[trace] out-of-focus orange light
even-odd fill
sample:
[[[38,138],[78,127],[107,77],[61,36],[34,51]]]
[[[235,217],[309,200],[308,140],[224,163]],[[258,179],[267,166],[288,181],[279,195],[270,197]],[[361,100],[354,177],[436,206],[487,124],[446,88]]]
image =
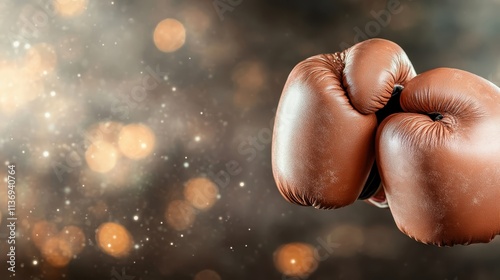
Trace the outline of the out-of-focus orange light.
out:
[[[184,25],[176,19],[168,18],[158,23],[154,31],[153,36],[153,40],[155,45],[160,51],[165,52],[173,52],[177,50],[183,46],[185,42],[186,36],[186,31]]]
[[[57,267],[64,267],[70,262],[72,258],[80,253],[85,246],[85,235],[79,227],[75,226],[66,226],[60,231],[58,231],[56,225],[53,223],[45,221],[41,221],[36,223],[31,231],[31,238],[36,247],[40,250],[44,259],[52,266]]]
[[[53,0],[53,5],[55,10],[60,16],[65,17],[72,17],[77,16],[83,13],[87,7],[88,3],[88,0]]]
[[[31,47],[26,53],[22,66],[25,74],[34,78],[39,78],[49,74],[53,72],[57,65],[57,56],[54,48],[52,45],[45,43],[40,43]]]
[[[184,196],[187,201],[194,207],[200,210],[207,210],[211,208],[216,202],[218,193],[218,189],[214,182],[206,178],[201,177],[199,178],[195,178],[190,180],[185,183],[184,192]]]
[[[275,251],[274,256],[274,262],[276,267],[279,271],[285,275],[290,276],[301,277],[309,275],[317,269],[318,263],[315,257],[314,253],[314,249],[311,245],[304,243],[289,243],[280,247]]]
[[[103,141],[96,141],[89,146],[85,154],[86,161],[90,169],[97,172],[101,173],[105,173],[109,171],[114,168],[117,162],[118,157],[118,153],[113,145],[107,142]]]
[[[207,269],[199,272],[195,275],[194,280],[221,280],[221,279],[220,275],[216,272],[212,270],[208,269]]]
[[[245,61],[238,64],[234,70],[232,74],[232,79],[238,88],[241,88],[249,90],[259,90],[264,84],[266,79],[264,78],[266,77],[263,65],[257,61]]]
[[[70,246],[73,255],[77,255],[82,251],[85,246],[85,236],[83,232],[79,227],[75,226],[66,226],[60,231],[59,236],[62,240],[66,241]]]
[[[262,63],[258,61],[245,61],[238,64],[233,71],[232,75],[232,79],[235,85],[234,103],[239,107],[246,108],[254,106],[258,102],[260,97],[260,93],[266,82],[266,78],[267,74]]]
[[[103,224],[98,227],[96,234],[96,240],[99,247],[103,252],[107,254],[116,258],[120,258],[124,257],[128,255],[131,249],[133,244],[133,240],[130,234],[126,228],[121,225],[116,223],[109,222]]]
[[[211,18],[207,14],[205,10],[205,12],[199,8],[194,6],[189,6],[184,9],[181,13],[181,17],[187,28],[188,29],[200,34],[206,34],[206,31],[212,26]]]
[[[65,240],[58,237],[52,237],[45,242],[42,247],[41,252],[43,257],[51,266],[58,267],[63,267],[67,265],[71,261],[73,254],[71,249],[71,245]]]
[[[36,223],[34,225],[31,232],[31,238],[35,245],[38,249],[41,249],[44,243],[49,239],[56,236],[58,232],[56,225],[53,223],[46,221],[43,220]]]
[[[119,133],[118,142],[119,148],[122,153],[127,157],[135,160],[144,158],[148,156],[153,150],[155,145],[155,136],[151,129],[147,126],[142,124],[130,124],[123,127]]]
[[[194,222],[195,218],[195,211],[191,204],[185,201],[181,200],[173,200],[168,206],[166,210],[165,217],[168,224],[176,230],[180,231],[188,229]]]
[[[0,61],[0,75],[1,79],[0,86],[0,108],[3,113],[12,114],[17,110],[36,98],[43,92],[44,85],[40,76],[41,72],[30,67],[26,61],[22,66],[16,63],[5,61]]]
[[[35,245],[40,251],[44,259],[53,267],[64,267],[70,262],[72,258],[79,254],[85,246],[85,236],[82,230],[76,226],[66,226],[59,232],[55,224],[47,221],[38,221],[33,227],[31,233],[31,237]]]
[[[340,245],[333,253],[333,255],[345,257],[349,257],[353,256],[359,252],[365,242],[365,236],[363,230],[360,226],[347,224],[342,224],[335,227],[330,233],[327,238],[330,244],[332,242]]]

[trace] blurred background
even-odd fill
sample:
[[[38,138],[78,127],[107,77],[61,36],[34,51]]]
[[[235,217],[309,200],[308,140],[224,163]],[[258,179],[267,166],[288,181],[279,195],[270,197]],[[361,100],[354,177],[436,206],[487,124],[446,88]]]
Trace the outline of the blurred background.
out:
[[[288,204],[279,194],[272,178],[270,152],[273,117],[287,75],[295,64],[312,55],[339,51],[361,40],[377,37],[393,40],[404,48],[418,72],[441,66],[461,68],[496,82],[500,81],[499,1],[350,0],[328,1],[277,0],[273,1],[227,0],[186,1],[176,0],[149,1],[113,0],[0,0],[0,150],[4,167],[0,169],[4,181],[0,190],[0,279],[13,279],[8,262],[7,165],[16,165],[16,279],[200,279],[498,279],[500,275],[500,238],[488,244],[442,248],[420,244],[403,235],[396,227],[388,210],[374,208],[362,202],[330,212]]]

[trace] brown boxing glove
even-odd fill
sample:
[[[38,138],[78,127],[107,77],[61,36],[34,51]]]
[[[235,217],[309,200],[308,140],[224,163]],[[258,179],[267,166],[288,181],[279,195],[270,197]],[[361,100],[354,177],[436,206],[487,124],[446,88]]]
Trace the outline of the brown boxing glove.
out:
[[[441,68],[422,73],[407,83],[399,98],[404,112],[389,116],[379,127],[377,137],[377,160],[388,202],[397,225],[404,233],[420,242],[438,245],[449,245],[488,242],[500,233],[500,89],[489,81],[470,73],[458,69]]]
[[[337,208],[351,204],[358,199],[369,199],[380,189],[380,179],[374,159],[375,134],[379,122],[389,114],[400,110],[398,93],[407,82],[415,76],[415,71],[405,52],[395,43],[380,39],[372,39],[360,43],[342,52],[315,56],[301,62],[292,70],[284,87],[277,111],[273,135],[272,150],[272,160],[273,174],[279,190],[287,200],[294,203],[322,208]]]

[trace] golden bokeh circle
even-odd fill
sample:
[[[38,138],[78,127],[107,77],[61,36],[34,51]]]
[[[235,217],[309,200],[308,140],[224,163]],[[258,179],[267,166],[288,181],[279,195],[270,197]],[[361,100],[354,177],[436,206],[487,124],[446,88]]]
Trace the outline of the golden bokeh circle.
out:
[[[168,18],[159,22],[156,27],[153,34],[153,40],[155,45],[160,51],[165,52],[173,52],[177,50],[183,46],[185,42],[186,36],[186,31],[184,25],[176,19]]]
[[[221,279],[220,275],[216,272],[212,270],[208,269],[206,269],[199,272],[195,275],[194,280],[221,280]]]
[[[118,159],[118,153],[113,145],[105,141],[96,141],[89,146],[85,154],[85,158],[88,166],[92,170],[96,172],[103,173],[109,172],[111,170],[115,167]]]
[[[147,157],[153,150],[155,146],[155,136],[151,129],[147,126],[142,124],[130,124],[123,127],[120,131],[118,138],[118,145],[121,152],[128,158],[138,160]]]
[[[74,17],[79,15],[83,13],[86,9],[88,5],[88,0],[53,0],[53,6],[56,13],[63,17]]]
[[[300,243],[289,243],[282,246],[277,249],[274,254],[274,262],[276,267],[279,271],[285,275],[290,276],[301,277],[306,276],[310,274],[316,270],[318,265],[318,261],[315,257],[314,253],[315,253],[314,249],[311,245],[304,243]]]
[[[53,267],[64,267],[70,262],[72,258],[79,254],[85,246],[85,236],[82,230],[76,226],[65,226],[61,231],[57,231],[57,227],[54,223],[43,220],[34,224],[31,231],[31,238],[34,244],[40,251],[44,259]]]
[[[217,199],[218,193],[218,188],[215,183],[207,178],[201,177],[192,179],[191,179],[185,183],[184,192],[184,196],[186,200],[194,207],[200,210],[207,210],[211,208],[215,203]]]
[[[131,249],[133,244],[133,240],[130,234],[126,228],[119,224],[111,222],[106,222],[108,223],[101,224],[97,230],[96,235],[96,240],[99,247],[103,252],[107,254],[116,258],[120,258],[124,257],[128,255]]]
[[[57,65],[57,55],[54,46],[47,43],[38,43],[29,48],[26,53],[23,59],[22,64],[22,69],[26,75],[31,77],[35,79],[51,73],[54,71]]]
[[[195,209],[191,205],[191,204],[183,200],[173,200],[168,206],[166,210],[165,217],[169,225],[176,230],[180,231],[188,229],[194,222],[195,218]]]
[[[37,222],[33,225],[31,232],[31,238],[34,244],[37,248],[41,250],[45,242],[49,239],[56,236],[59,233],[55,224],[44,220],[41,221]]]
[[[44,88],[44,84],[40,78],[40,72],[34,72],[30,65],[19,65],[12,63],[4,63],[0,61],[0,75],[3,81],[9,81],[7,82],[0,82],[0,110],[5,114],[13,114],[19,109],[23,107],[43,93]]]
[[[45,242],[41,248],[41,252],[43,257],[51,266],[56,267],[63,267],[67,265],[71,261],[73,254],[71,247],[67,240],[62,239],[58,237],[52,237]]]

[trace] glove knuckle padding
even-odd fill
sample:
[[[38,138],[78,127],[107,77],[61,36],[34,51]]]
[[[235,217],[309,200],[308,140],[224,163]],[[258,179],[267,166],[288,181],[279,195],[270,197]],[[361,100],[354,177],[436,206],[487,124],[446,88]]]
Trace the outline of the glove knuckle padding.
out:
[[[374,139],[378,120],[373,112],[367,113],[370,108],[374,110],[388,100],[396,82],[405,82],[414,72],[409,61],[392,63],[387,61],[404,59],[400,52],[378,52],[385,44],[394,49],[396,45],[384,40],[369,40],[340,53],[314,56],[299,63],[290,74],[284,88],[277,111],[273,135],[272,152],[273,174],[279,190],[284,197],[291,202],[303,205],[310,205],[319,208],[336,208],[348,205],[354,202],[362,191],[374,162]],[[354,91],[359,104],[355,107],[350,91]],[[370,52],[374,56],[390,56],[379,60],[370,59]],[[360,51],[356,51],[357,47],[369,43],[372,47],[363,47]],[[376,65],[362,67],[355,64],[370,64],[380,63]],[[363,99],[374,104],[364,106]],[[380,97],[375,95],[385,95],[388,89],[388,97]],[[403,63],[404,69],[394,67]],[[363,76],[367,77],[369,83],[362,80]],[[382,66],[379,61],[386,61]]]
[[[500,146],[500,90],[491,83],[473,74],[454,69],[441,68],[422,73],[407,84],[401,95],[401,106],[406,113],[395,114],[385,119],[378,129],[377,138],[377,159],[388,202],[398,227],[408,235],[422,242],[443,245],[465,244],[489,241],[500,232]],[[440,114],[443,119],[433,120],[428,114]]]
[[[405,83],[415,76],[415,72],[405,52],[397,44],[383,40],[371,40],[364,43],[365,44],[356,45],[346,51],[346,61],[343,80],[350,100],[354,108],[364,114],[369,114],[374,113],[383,108],[391,97],[394,85]]]

